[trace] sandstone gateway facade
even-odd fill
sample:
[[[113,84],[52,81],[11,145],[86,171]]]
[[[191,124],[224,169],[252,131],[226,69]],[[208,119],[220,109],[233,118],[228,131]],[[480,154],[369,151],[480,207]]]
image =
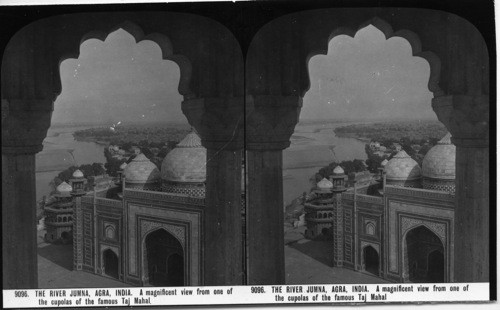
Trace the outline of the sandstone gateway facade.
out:
[[[456,148],[451,142],[449,133],[437,145],[430,149],[424,159],[421,167],[404,151],[400,151],[384,165],[379,178],[361,186],[347,187],[346,183],[347,177],[340,166],[335,168],[330,180],[324,179],[319,182],[310,199],[304,205],[308,230],[305,235],[320,235],[324,230],[333,232],[333,266],[347,268],[364,272],[395,282],[454,282],[454,259],[455,183],[455,156]]]

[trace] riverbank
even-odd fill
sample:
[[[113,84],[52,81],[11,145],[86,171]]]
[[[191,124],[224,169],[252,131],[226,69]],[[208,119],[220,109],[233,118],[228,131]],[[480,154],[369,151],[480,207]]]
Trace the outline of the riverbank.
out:
[[[48,129],[47,136],[43,142],[43,150],[35,156],[36,170],[35,178],[36,186],[36,199],[40,200],[43,196],[47,196],[53,189],[50,184],[53,179],[62,171],[72,166],[96,163],[105,163],[104,151],[105,145],[96,143],[92,141],[76,141],[73,136],[73,132],[87,128],[83,126],[61,126]]]
[[[110,145],[110,141],[98,140],[97,138],[93,137],[82,137],[76,136],[73,134],[75,141],[82,142],[89,142],[94,143],[105,146],[109,146]]]
[[[365,142],[391,140],[398,141],[402,139],[408,139],[414,142],[414,143],[426,140],[440,139],[448,132],[444,125],[437,120],[408,120],[406,121],[386,121],[352,124],[345,124],[334,129],[335,134],[339,137],[354,138]]]

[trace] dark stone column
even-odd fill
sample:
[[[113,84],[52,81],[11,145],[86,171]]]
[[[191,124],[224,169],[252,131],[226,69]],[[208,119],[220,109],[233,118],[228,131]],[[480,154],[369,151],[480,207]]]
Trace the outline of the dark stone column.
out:
[[[247,119],[245,131],[246,137],[247,170],[248,174],[247,193],[248,197],[247,218],[248,285],[261,284],[285,284],[284,233],[284,217],[282,163],[282,150],[290,145],[290,138],[298,121],[299,114],[302,103],[302,98],[297,96],[249,96],[246,101]]]
[[[248,180],[247,236],[248,250],[248,284],[284,284],[285,277],[284,244],[284,220],[282,170],[282,150],[270,150],[266,151],[256,150],[247,150]]]
[[[185,100],[182,104],[182,108],[190,123],[198,132],[204,145],[207,149],[206,205],[204,214],[203,241],[203,285],[242,285],[244,276],[243,259],[243,247],[241,209],[241,177],[243,138],[242,128],[243,124],[243,98],[206,98]]]
[[[1,103],[2,147],[2,233],[3,273],[3,289],[38,288],[37,273],[37,233],[35,173],[35,154],[42,150],[42,142],[50,125],[52,106],[52,100],[12,100],[2,99]]]
[[[205,209],[204,230],[204,281],[205,285],[243,285],[243,272],[242,259],[243,249],[241,209],[241,150],[225,150],[208,148],[207,154],[206,205]]]
[[[2,221],[3,289],[29,289],[38,287],[37,253],[36,204],[35,173],[35,153],[39,150],[33,149],[26,149],[6,148],[2,147]]]
[[[489,201],[489,100],[488,96],[473,97],[469,96],[449,96],[433,99],[433,107],[439,118],[447,127],[452,135],[452,141],[456,146],[456,201],[454,235],[454,273],[453,282],[489,282],[489,246],[490,234],[489,225],[490,221],[489,212],[490,208]]]
[[[477,145],[473,146],[461,144],[460,140],[451,140],[457,145],[456,167],[456,195],[457,203],[455,212],[454,265],[454,282],[489,282],[489,262],[490,256],[489,231],[489,223],[490,219],[489,212],[490,207],[489,202],[489,145]]]

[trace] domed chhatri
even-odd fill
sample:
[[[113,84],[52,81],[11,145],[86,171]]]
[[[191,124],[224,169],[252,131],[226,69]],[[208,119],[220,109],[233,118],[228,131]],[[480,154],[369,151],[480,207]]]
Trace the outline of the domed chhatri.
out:
[[[206,162],[207,150],[201,145],[201,140],[197,133],[193,130],[171,151],[166,156],[162,163],[161,171],[162,175],[162,191],[193,196],[201,197],[205,196],[206,166]]]
[[[83,172],[80,170],[78,169],[74,171],[72,175],[73,178],[83,178],[84,176]]]
[[[162,179],[169,182],[192,183],[203,183],[206,179],[206,157],[207,151],[201,144],[201,139],[193,130],[171,151],[167,155],[163,161],[161,169],[162,175]]]
[[[388,161],[384,168],[384,170],[386,173],[387,184],[395,186],[414,187],[420,188],[421,186],[420,182],[421,176],[421,169],[417,162],[413,159],[403,150],[397,153],[392,159]]]
[[[155,188],[155,184],[160,180],[160,172],[155,164],[150,161],[145,155],[141,153],[134,158],[126,167],[124,171],[125,181],[127,187],[139,188],[150,189]]]
[[[57,186],[55,196],[60,197],[71,197],[71,193],[73,189],[71,185],[66,182],[63,182]]]
[[[333,183],[327,179],[325,178],[324,178],[318,182],[316,186],[317,186],[318,189],[323,190],[329,190],[333,188]]]
[[[423,160],[422,166],[423,184],[424,189],[442,190],[454,193],[455,189],[455,180],[456,172],[455,174],[456,148],[451,142],[451,136],[448,132],[436,145],[429,150]]]
[[[336,175],[341,175],[345,174],[345,173],[344,169],[340,166],[336,166],[333,170],[333,174]]]
[[[57,186],[56,190],[61,193],[66,192],[71,192],[72,190],[71,184],[70,186],[67,182],[63,182]]]

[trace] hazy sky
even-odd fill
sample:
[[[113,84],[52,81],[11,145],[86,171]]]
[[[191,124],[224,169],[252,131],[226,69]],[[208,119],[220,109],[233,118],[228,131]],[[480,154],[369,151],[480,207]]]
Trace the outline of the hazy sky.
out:
[[[430,71],[428,62],[422,58],[413,57],[410,44],[404,38],[392,38],[386,40],[384,34],[376,28],[370,25],[357,32],[354,38],[343,35],[334,37],[329,43],[327,55],[316,55],[310,59],[309,68],[311,86],[304,98],[300,119],[359,118],[388,118],[395,117],[431,119],[438,119],[432,110],[431,103],[432,95],[427,86]]]
[[[168,60],[162,60],[160,47],[152,41],[143,41],[137,44],[134,38],[124,30],[119,29],[108,36],[104,42],[96,39],[91,39],[83,42],[80,48],[80,55],[78,59],[67,59],[61,63],[62,94],[56,99],[52,123],[71,122],[106,122],[156,121],[188,122],[181,111],[181,104],[182,98],[177,89],[179,81],[180,71],[176,63]]]
[[[311,87],[305,96],[300,119],[386,118],[397,117],[429,119],[437,119],[431,107],[432,94],[428,91],[429,65],[424,59],[412,56],[410,44],[403,38],[393,38],[386,40],[382,32],[371,25],[359,31],[354,38],[339,35],[330,41],[327,55],[317,55],[311,58],[309,64]],[[81,43],[79,59],[67,59],[61,63],[62,94],[56,100],[52,123],[81,122],[125,123],[133,121],[159,121],[188,122],[181,111],[182,96],[177,91],[179,80],[179,68],[173,61],[162,60],[160,47],[152,41],[136,42],[130,34],[121,29],[110,34],[104,42],[94,38]]]

